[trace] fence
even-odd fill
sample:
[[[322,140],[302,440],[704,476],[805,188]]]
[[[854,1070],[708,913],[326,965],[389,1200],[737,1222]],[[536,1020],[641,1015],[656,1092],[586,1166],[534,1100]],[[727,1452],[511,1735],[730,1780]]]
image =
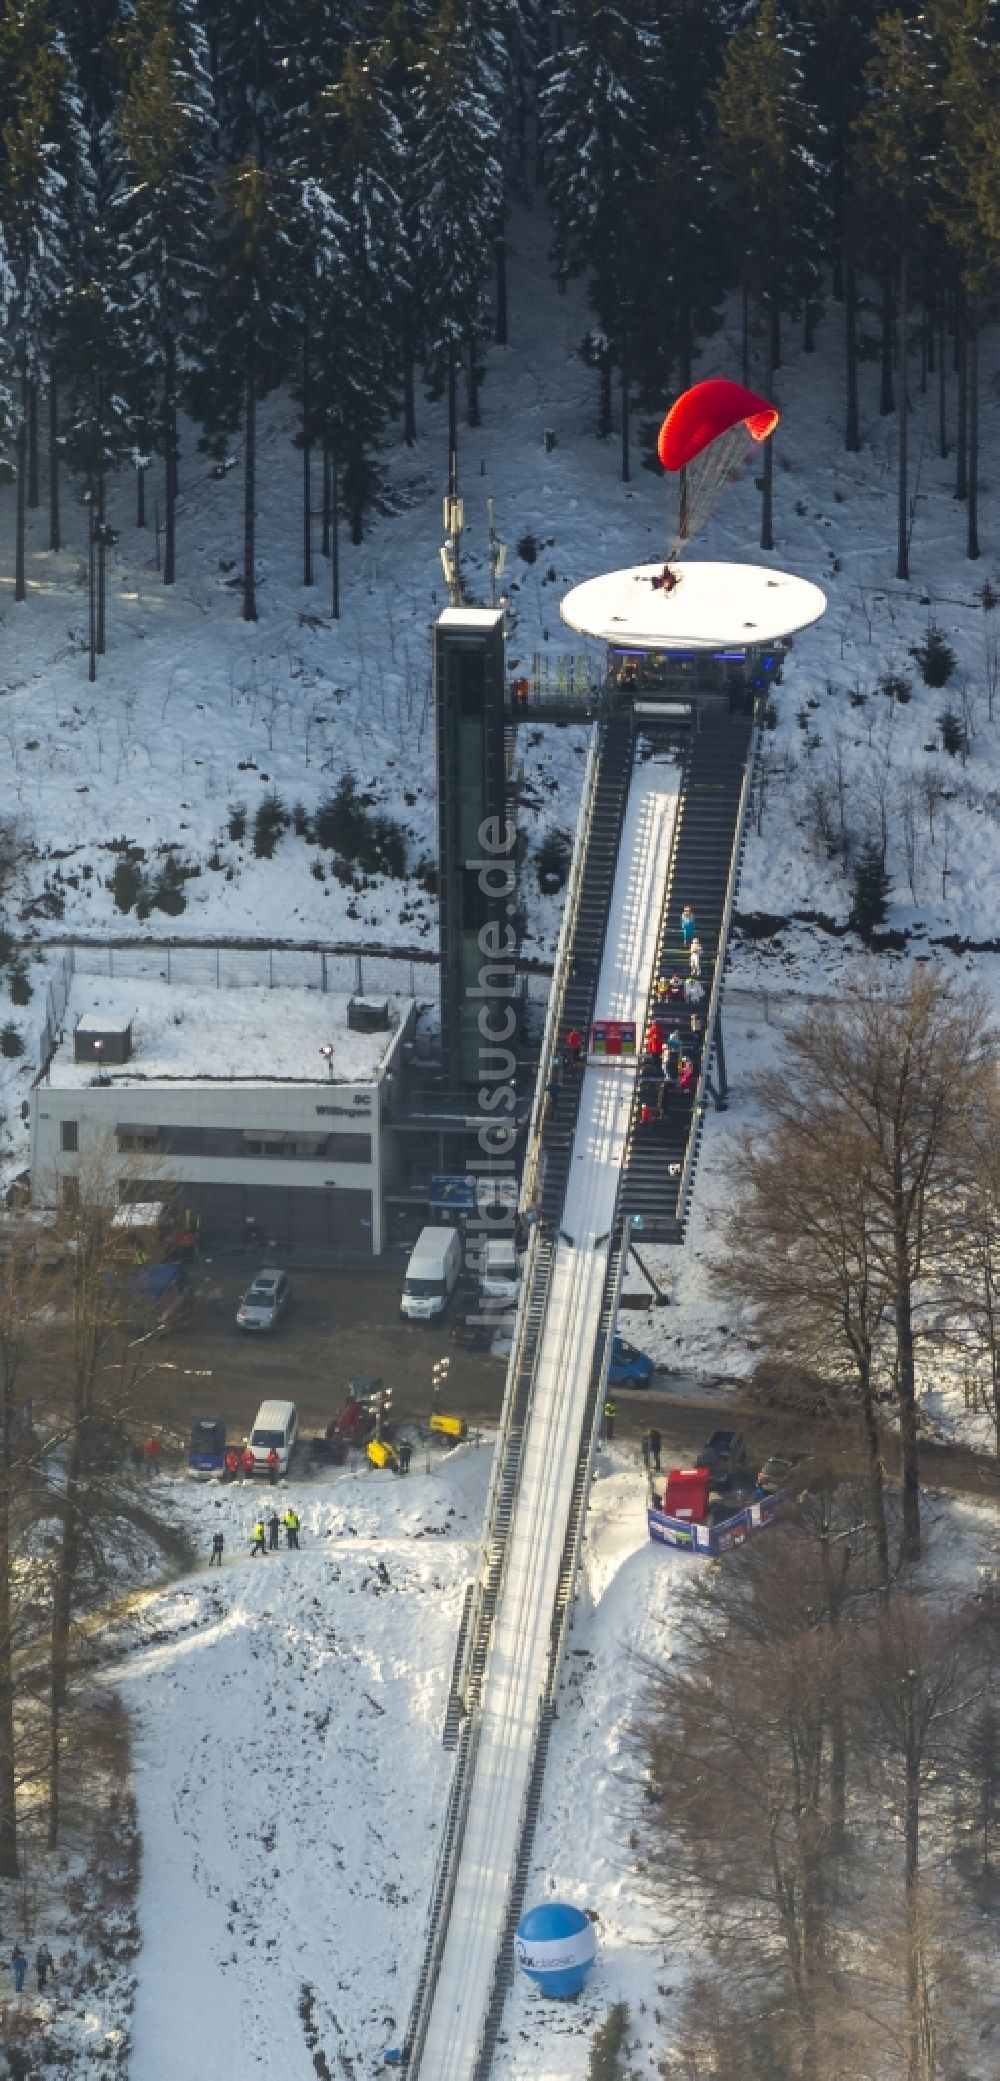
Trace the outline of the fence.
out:
[[[78,945],[67,950],[73,972],[119,979],[154,979],[196,987],[237,988],[305,988],[327,993],[438,998],[439,973],[436,955],[425,963],[413,957],[339,949],[221,945],[189,946],[147,941],[122,947]]]
[[[781,1493],[756,1500],[719,1524],[702,1524],[674,1518],[651,1506],[646,1512],[650,1539],[654,1542],[708,1557],[714,1557],[747,1544],[753,1531],[772,1522],[780,1511],[786,1499]]]

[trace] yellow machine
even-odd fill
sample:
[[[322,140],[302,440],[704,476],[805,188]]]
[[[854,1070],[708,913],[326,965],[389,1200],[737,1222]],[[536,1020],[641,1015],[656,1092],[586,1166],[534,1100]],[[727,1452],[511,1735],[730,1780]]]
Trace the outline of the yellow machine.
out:
[[[366,1451],[368,1462],[373,1466],[380,1469],[390,1468],[398,1470],[398,1459],[396,1451],[392,1444],[383,1439],[373,1438],[367,1444]]]
[[[431,1433],[456,1442],[463,1440],[467,1433],[467,1423],[465,1417],[433,1413],[430,1418],[429,1426]]]

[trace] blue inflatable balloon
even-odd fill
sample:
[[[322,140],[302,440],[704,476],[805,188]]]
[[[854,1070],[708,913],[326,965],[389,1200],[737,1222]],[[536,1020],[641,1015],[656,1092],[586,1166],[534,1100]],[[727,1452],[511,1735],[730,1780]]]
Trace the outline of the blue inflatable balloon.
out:
[[[526,1911],[518,1924],[515,1940],[517,1962],[544,1995],[560,1998],[572,1997],[581,1990],[593,1966],[596,1956],[596,1938],[592,1923],[581,1909],[563,1902],[549,1902]]]

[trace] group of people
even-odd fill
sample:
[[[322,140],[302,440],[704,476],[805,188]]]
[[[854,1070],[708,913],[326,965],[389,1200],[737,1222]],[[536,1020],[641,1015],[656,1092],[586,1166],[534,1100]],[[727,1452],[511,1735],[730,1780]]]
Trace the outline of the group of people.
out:
[[[267,1518],[262,1515],[254,1521],[250,1549],[251,1557],[279,1549],[281,1528],[285,1531],[287,1549],[298,1551],[301,1520],[293,1506],[289,1505],[282,1518],[273,1510]],[[225,1547],[224,1531],[218,1530],[213,1534],[208,1566],[222,1567]]]
[[[648,1126],[667,1116],[672,1089],[689,1096],[695,1088],[704,1040],[703,1019],[700,1009],[706,994],[700,978],[702,951],[694,908],[686,903],[680,916],[680,935],[689,960],[689,974],[685,979],[678,971],[659,977],[656,983],[654,1013],[647,1030],[640,1088],[640,1126]]]
[[[256,1462],[254,1452],[248,1447],[241,1450],[237,1448],[227,1449],[224,1456],[223,1481],[233,1480],[240,1476],[252,1478],[256,1470]],[[266,1466],[269,1483],[273,1486],[277,1483],[281,1469],[281,1460],[278,1451],[273,1446],[267,1455]]]
[[[39,1993],[44,1992],[47,1980],[54,1967],[54,1960],[47,1944],[42,1942],[37,1949],[34,1963]],[[19,1942],[15,1942],[11,1960],[11,1968],[14,1979],[15,1992],[20,1995],[23,1991],[25,1980],[29,1965],[29,1960]]]
[[[266,1521],[262,1515],[254,1523],[250,1550],[251,1557],[278,1549],[280,1529],[284,1527],[286,1535],[286,1545],[289,1550],[299,1550],[300,1517],[290,1504],[283,1517],[279,1519],[277,1512],[272,1511]]]

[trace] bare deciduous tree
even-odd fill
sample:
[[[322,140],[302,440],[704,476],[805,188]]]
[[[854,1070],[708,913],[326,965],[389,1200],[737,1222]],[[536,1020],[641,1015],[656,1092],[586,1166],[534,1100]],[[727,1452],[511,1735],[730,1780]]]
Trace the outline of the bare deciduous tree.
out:
[[[979,1685],[971,1673],[967,1631],[956,1614],[943,1613],[907,1595],[900,1595],[854,1638],[852,1659],[857,1713],[889,1762],[888,1784],[898,1812],[904,1847],[906,2081],[929,2081],[938,2070],[931,2054],[936,2026],[924,1942],[925,1917],[921,1891],[921,1822],[929,1772],[939,1781],[943,1760],[955,1754],[963,1721]]]
[[[811,1013],[788,1037],[786,1062],[757,1081],[769,1136],[794,1134],[803,1149],[811,1137],[833,1152],[841,1139],[847,1191],[864,1199],[865,1259],[882,1293],[889,1295],[894,1329],[894,1377],[902,1460],[902,1559],[916,1561],[920,1553],[916,1375],[916,1290],[932,1268],[940,1234],[949,1234],[955,1193],[960,1189],[961,1151],[970,1121],[982,1108],[996,1072],[996,1044],[990,1033],[988,1002],[981,991],[960,988],[937,969],[917,969],[899,985],[862,984],[845,1003]],[[836,1192],[836,1171],[826,1183],[827,1196]]]

